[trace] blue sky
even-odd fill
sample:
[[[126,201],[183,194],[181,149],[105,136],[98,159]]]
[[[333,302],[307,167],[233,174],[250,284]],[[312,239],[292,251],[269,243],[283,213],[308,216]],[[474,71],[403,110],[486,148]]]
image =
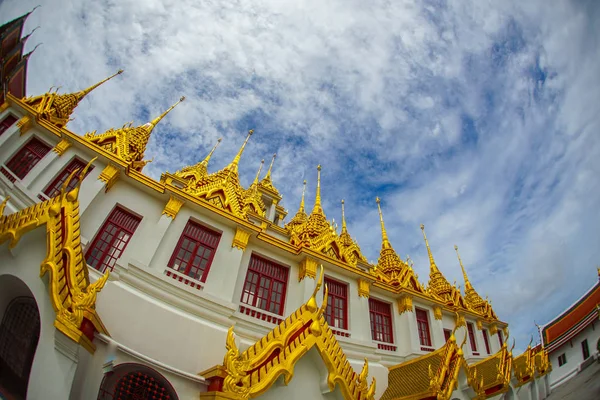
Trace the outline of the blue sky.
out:
[[[279,153],[272,175],[291,214],[298,208],[303,178],[308,180],[307,202],[313,202],[317,163],[323,164],[323,196],[327,217],[340,220],[340,200],[344,197],[349,228],[370,260],[377,260],[381,241],[375,199],[380,196],[391,243],[403,258],[409,253],[422,282],[428,281],[428,264],[419,224],[424,223],[438,265],[450,281],[463,282],[452,245],[457,244],[473,284],[482,295],[488,294],[499,317],[509,322],[520,349],[535,331],[533,321],[545,322],[581,295],[597,278],[595,266],[600,260],[599,114],[600,94],[599,7],[596,1],[556,1],[550,8],[545,1],[340,1],[296,1],[200,2],[189,0],[65,1],[49,0],[29,18],[25,31],[42,26],[28,41],[28,49],[43,41],[30,62],[28,94],[39,94],[56,84],[64,91],[79,90],[123,68],[126,73],[97,90],[80,104],[69,127],[74,132],[101,131],[132,120],[142,124],[184,95],[188,98],[155,130],[146,157],[155,159],[144,171],[154,178],[202,159],[219,136],[225,137],[210,166],[213,171],[231,160],[249,128],[256,129],[240,165],[243,183],[250,184],[261,159]],[[4,21],[20,15],[37,5],[37,0],[3,0],[0,13]]]

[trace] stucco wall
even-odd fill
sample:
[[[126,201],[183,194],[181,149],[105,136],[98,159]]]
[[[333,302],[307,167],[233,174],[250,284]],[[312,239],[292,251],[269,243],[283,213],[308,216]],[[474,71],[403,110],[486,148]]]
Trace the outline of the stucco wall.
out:
[[[596,322],[587,327],[576,336],[549,354],[549,358],[552,365],[552,370],[549,378],[551,387],[565,382],[564,378],[576,373],[580,364],[584,361],[581,343],[587,338],[590,356],[597,352],[597,343],[600,338],[600,324]],[[562,354],[566,354],[566,364],[559,366],[558,357]]]

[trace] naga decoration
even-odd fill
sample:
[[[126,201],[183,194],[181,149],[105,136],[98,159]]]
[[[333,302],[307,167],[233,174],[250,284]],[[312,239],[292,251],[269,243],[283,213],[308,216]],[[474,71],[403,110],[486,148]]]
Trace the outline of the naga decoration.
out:
[[[94,283],[90,282],[80,239],[80,222],[78,196],[81,183],[94,158],[82,171],[73,171],[62,185],[62,190],[57,196],[7,216],[0,216],[0,243],[9,242],[9,248],[14,248],[25,234],[45,224],[47,236],[47,252],[40,269],[40,277],[49,274],[49,293],[51,302],[56,314],[55,326],[68,337],[84,346],[88,351],[93,352],[95,348],[92,343],[94,331],[107,333],[96,312],[95,307],[97,294],[104,286],[108,278],[108,272]],[[66,191],[72,179],[79,172],[79,182],[70,192]],[[8,200],[8,196],[0,206],[1,215]]]
[[[264,337],[244,352],[240,352],[236,345],[232,326],[228,332],[226,342],[226,353],[219,377],[209,377],[207,373],[202,373],[210,382],[211,386],[224,394],[224,398],[231,398],[243,400],[257,397],[269,389],[282,374],[286,385],[293,379],[295,365],[310,349],[315,348],[323,361],[328,371],[327,382],[329,388],[332,392],[337,386],[346,400],[373,400],[375,392],[375,378],[369,386],[367,382],[368,364],[366,358],[362,370],[358,375],[352,368],[323,315],[327,305],[327,286],[322,305],[318,306],[316,296],[323,282],[323,266],[313,293],[309,300]]]

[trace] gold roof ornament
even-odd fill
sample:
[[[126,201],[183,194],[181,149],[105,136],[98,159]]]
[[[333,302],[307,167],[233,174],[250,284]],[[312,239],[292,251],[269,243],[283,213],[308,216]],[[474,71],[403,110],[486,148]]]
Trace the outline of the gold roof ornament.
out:
[[[194,196],[228,212],[237,217],[244,219],[248,219],[248,212],[254,213],[260,216],[264,216],[266,211],[264,204],[257,196],[248,196],[248,191],[242,187],[239,178],[238,167],[240,159],[247,144],[254,131],[249,130],[244,142],[231,163],[221,170],[202,176],[198,175],[198,180],[189,180],[184,190]]]
[[[185,180],[189,180],[198,181],[202,177],[208,175],[208,164],[213,154],[221,142],[223,138],[219,138],[216,143],[205,158],[197,164],[190,166],[185,167],[175,173],[174,175]]]
[[[210,382],[214,379],[223,380],[217,391],[222,392],[226,397],[244,400],[258,397],[270,389],[282,374],[286,385],[294,378],[294,368],[297,362],[312,349],[316,349],[327,370],[327,386],[332,393],[338,387],[344,399],[356,399],[373,400],[376,388],[375,378],[368,385],[368,363],[366,359],[361,372],[357,374],[353,369],[323,315],[327,305],[327,286],[325,285],[323,301],[320,307],[317,302],[317,294],[323,283],[324,270],[321,265],[321,271],[312,295],[299,309],[295,311],[265,336],[241,353],[236,344],[232,326],[228,332],[226,340],[226,354],[222,364],[200,373]]]
[[[305,211],[305,194],[307,181],[305,179],[303,182],[302,196],[298,211],[295,215],[284,227],[286,229],[291,233],[298,235],[300,233],[301,229],[308,220],[308,216]]]
[[[458,246],[456,244],[454,247],[456,252],[463,275],[465,283],[465,296],[464,298],[465,302],[469,308],[488,319],[497,319],[497,317],[493,310],[489,301],[483,299],[477,292],[473,287],[469,280],[461,258],[458,250]]]
[[[277,155],[276,152],[273,156],[265,177],[261,180],[259,185],[260,189],[264,190],[280,200],[282,196],[273,184],[271,175],[272,173],[272,169]]]
[[[264,159],[262,159],[254,180],[250,187],[245,191],[244,196],[244,212],[253,212],[255,208],[264,209],[266,208],[262,199],[262,197],[258,190],[259,182],[259,177],[262,169],[264,165]]]
[[[356,266],[359,260],[366,264],[368,264],[367,258],[363,255],[359,246],[357,242],[351,236],[348,231],[345,216],[345,204],[344,200],[341,200],[342,214],[342,228],[341,232],[339,236],[339,240],[342,247],[341,250],[344,259],[352,266]]]
[[[431,250],[428,241],[425,231],[425,227],[422,223],[420,227],[422,231],[430,263],[430,277],[427,290],[429,293],[440,300],[444,301],[448,305],[466,309],[467,307],[459,289],[455,286],[452,286],[440,271],[436,264]]]
[[[119,70],[118,72],[84,90],[78,92],[66,94],[58,94],[58,88],[52,93],[52,88],[45,94],[37,96],[25,98],[22,101],[36,110],[40,118],[47,120],[60,128],[65,127],[69,121],[72,113],[82,99],[88,94],[99,86],[116,76],[121,74],[124,70]]]
[[[510,351],[505,342],[499,351],[483,360],[470,365],[468,367],[467,381],[473,388],[477,394],[479,399],[484,399],[496,396],[506,392],[510,389],[510,384],[512,369],[512,348]]]
[[[161,120],[180,103],[184,101],[186,97],[182,96],[179,100],[160,115],[144,125],[133,127],[131,122],[118,129],[111,129],[99,135],[95,131],[84,134],[84,138],[90,142],[95,144],[116,155],[131,166],[135,171],[141,171],[146,164],[151,161],[144,160],[144,154],[152,131]]]
[[[418,281],[411,267],[404,261],[400,257],[393,248],[389,240],[385,226],[380,203],[382,202],[378,196],[376,199],[381,227],[382,241],[380,255],[378,259],[376,271],[379,279],[391,285],[405,287],[421,292],[423,292],[422,286]]]

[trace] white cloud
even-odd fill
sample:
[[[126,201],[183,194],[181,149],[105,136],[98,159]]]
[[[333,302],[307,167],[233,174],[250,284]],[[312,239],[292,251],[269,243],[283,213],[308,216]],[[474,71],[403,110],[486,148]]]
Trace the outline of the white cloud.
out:
[[[391,239],[399,254],[411,254],[423,282],[428,278],[428,266],[418,225],[425,222],[437,262],[450,281],[462,279],[452,246],[457,243],[473,282],[482,295],[488,292],[500,317],[511,323],[519,345],[524,346],[535,326],[559,312],[586,289],[595,274],[594,263],[600,256],[599,186],[600,156],[597,73],[600,68],[597,21],[600,13],[594,2],[562,2],[549,7],[541,1],[443,3],[434,1],[361,2],[269,1],[200,3],[193,1],[48,1],[30,17],[26,30],[41,25],[27,45],[44,42],[30,61],[28,94],[40,94],[53,85],[62,85],[62,91],[78,90],[124,67],[126,74],[99,88],[79,106],[70,128],[78,133],[118,126],[135,118],[137,124],[161,112],[184,93],[188,98],[155,130],[146,157],[156,159],[144,171],[153,177],[201,159],[220,135],[225,139],[212,161],[212,170],[229,162],[243,140],[246,129],[256,128],[240,167],[246,183],[254,176],[259,160],[278,152],[273,176],[292,215],[296,211],[304,177],[309,181],[308,204],[312,203],[317,163],[323,164],[323,192],[328,218],[339,218],[339,199],[346,198],[349,226],[369,258],[376,260],[381,242],[374,198],[380,194]],[[1,2],[0,13],[6,19],[18,16],[38,4],[32,0]]]

